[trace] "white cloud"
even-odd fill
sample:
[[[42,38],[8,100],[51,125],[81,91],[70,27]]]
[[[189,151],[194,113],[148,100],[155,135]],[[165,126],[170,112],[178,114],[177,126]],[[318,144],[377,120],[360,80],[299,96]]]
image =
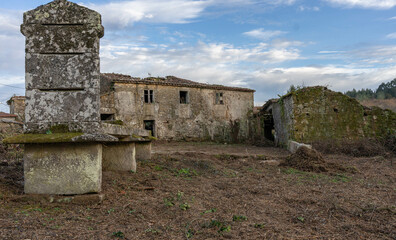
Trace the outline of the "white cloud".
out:
[[[389,33],[386,37],[390,39],[396,39],[396,32],[390,34]]]
[[[312,7],[304,6],[302,5],[298,7],[298,10],[302,12],[305,11],[320,11],[320,8],[316,6]]]
[[[287,32],[282,31],[278,30],[273,30],[275,31],[270,30],[266,31],[262,28],[258,29],[257,29],[247,32],[243,33],[244,35],[262,40],[267,40],[272,38],[275,37],[286,34]]]
[[[388,9],[392,8],[396,6],[396,0],[324,0],[332,4],[339,6],[350,8],[354,8],[354,7],[358,8],[377,9]]]
[[[211,2],[207,0],[196,1],[188,0],[171,0],[167,1],[157,0],[136,0],[134,1],[129,1],[115,2],[104,4],[88,4],[88,7],[94,9],[102,14],[104,23],[112,27],[121,28],[131,25],[137,22],[171,23],[186,23],[200,16],[206,7],[210,5]]]
[[[22,12],[18,11],[12,11],[4,10],[0,9],[0,74],[7,74],[24,73],[24,36],[19,32],[20,25],[22,21]]]
[[[389,20],[396,20],[396,16],[394,17],[389,18]]]

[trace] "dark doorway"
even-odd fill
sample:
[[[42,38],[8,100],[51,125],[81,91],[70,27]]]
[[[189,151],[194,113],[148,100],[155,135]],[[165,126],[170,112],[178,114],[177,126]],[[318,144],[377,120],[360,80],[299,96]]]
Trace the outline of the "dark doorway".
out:
[[[144,120],[144,129],[151,131],[151,134],[154,138],[155,136],[155,121],[153,120]]]
[[[274,121],[273,116],[271,111],[269,114],[265,114],[264,117],[264,134],[265,138],[269,140],[274,141],[274,134],[275,130],[274,125]]]

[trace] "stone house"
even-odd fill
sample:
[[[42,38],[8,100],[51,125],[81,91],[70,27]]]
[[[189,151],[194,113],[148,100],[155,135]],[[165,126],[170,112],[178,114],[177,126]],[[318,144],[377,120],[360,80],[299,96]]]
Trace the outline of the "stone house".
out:
[[[142,79],[120,74],[101,74],[101,114],[102,120],[120,120],[127,125],[134,128],[144,128],[152,131],[152,135],[160,139],[175,140],[205,140],[233,142],[246,140],[249,136],[249,115],[253,112],[254,98],[254,89],[240,88],[217,85],[205,84],[170,76],[163,78],[157,78],[151,77]]]
[[[10,114],[14,114],[17,116],[16,119],[17,120],[23,122],[24,122],[25,118],[25,97],[23,96],[12,96],[7,102],[7,103],[10,107]]]
[[[351,139],[367,138],[384,136],[390,134],[396,134],[396,113],[390,110],[386,110],[376,107],[369,108],[362,105],[355,99],[349,97],[339,92],[334,92],[325,87],[318,86],[299,89],[285,95],[278,99],[269,100],[263,107],[260,113],[255,115],[252,132],[258,137],[263,136],[267,139],[273,139],[277,145],[286,145],[290,139],[302,143],[311,143],[324,140]]]

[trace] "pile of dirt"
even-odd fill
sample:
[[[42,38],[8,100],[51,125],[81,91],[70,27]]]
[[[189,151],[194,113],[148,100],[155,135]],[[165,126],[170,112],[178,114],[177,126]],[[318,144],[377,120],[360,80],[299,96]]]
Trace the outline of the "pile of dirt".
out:
[[[286,160],[281,163],[280,166],[283,166],[290,167],[304,171],[317,172],[328,172],[328,169],[326,167],[326,163],[323,157],[318,151],[302,146],[297,151],[286,158]]]

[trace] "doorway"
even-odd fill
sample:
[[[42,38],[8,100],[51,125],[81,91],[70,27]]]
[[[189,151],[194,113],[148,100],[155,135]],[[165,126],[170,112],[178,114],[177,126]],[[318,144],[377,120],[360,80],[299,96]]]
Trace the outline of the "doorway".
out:
[[[152,136],[154,137],[156,136],[155,133],[155,121],[153,120],[144,120],[144,128],[145,130],[149,130],[150,131]]]

